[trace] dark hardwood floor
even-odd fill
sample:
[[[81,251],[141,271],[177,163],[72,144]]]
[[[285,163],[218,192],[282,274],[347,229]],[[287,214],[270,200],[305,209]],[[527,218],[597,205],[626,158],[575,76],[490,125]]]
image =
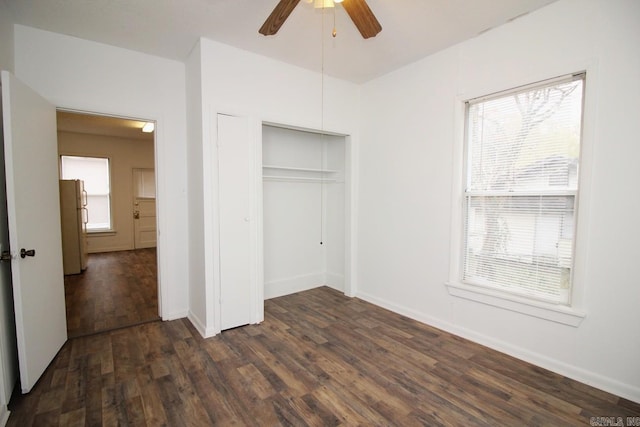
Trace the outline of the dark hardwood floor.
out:
[[[361,301],[348,298],[329,288],[321,288],[265,301],[265,322],[231,330],[209,339],[202,339],[187,319],[148,323],[129,328],[69,340],[31,393],[11,401],[8,426],[83,425],[187,426],[230,425],[272,426],[383,425],[413,426],[458,425],[473,426],[568,425],[589,426],[591,416],[640,416],[640,405],[569,379]]]
[[[81,274],[64,276],[67,317],[67,329],[69,338],[130,326],[149,321],[158,320],[157,271],[156,248],[89,254],[87,269]]]

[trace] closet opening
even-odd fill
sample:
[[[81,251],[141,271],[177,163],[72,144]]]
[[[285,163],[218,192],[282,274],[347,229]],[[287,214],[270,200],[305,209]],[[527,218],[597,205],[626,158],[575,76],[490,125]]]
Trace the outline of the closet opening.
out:
[[[348,276],[350,257],[350,168],[348,163],[350,146],[350,137],[346,135],[295,128],[269,123],[262,124],[262,208],[264,291],[264,298],[268,299],[323,286],[327,286],[348,294],[352,292]]]

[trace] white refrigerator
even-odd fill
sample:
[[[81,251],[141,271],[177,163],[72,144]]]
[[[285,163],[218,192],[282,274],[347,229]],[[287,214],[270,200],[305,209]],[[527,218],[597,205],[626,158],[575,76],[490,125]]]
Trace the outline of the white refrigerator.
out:
[[[87,267],[87,250],[86,225],[88,218],[88,214],[86,204],[87,199],[83,181],[79,180],[60,180],[60,189],[61,222],[63,255],[63,266],[65,275],[82,273]]]

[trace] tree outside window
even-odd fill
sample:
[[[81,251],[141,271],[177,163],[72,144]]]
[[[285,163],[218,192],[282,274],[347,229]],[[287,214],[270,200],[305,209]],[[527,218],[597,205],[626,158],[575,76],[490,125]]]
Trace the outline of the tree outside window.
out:
[[[475,285],[484,286],[561,304],[569,304],[570,296],[575,232],[584,76],[579,75],[469,102],[467,106],[467,142],[466,151],[464,257],[462,277],[464,282]]]

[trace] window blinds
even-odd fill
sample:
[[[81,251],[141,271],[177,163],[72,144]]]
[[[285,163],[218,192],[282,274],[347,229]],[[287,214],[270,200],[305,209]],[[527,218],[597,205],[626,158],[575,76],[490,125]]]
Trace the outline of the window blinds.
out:
[[[569,304],[575,237],[575,232],[584,76],[578,75],[468,102],[467,109],[464,246],[462,275],[465,283],[496,288],[518,294],[562,304]]]
[[[70,156],[61,156],[61,179],[81,179],[84,183],[84,188],[87,197],[86,201],[87,217],[87,230],[92,231],[111,230],[110,182],[109,167],[109,159],[105,158]]]

